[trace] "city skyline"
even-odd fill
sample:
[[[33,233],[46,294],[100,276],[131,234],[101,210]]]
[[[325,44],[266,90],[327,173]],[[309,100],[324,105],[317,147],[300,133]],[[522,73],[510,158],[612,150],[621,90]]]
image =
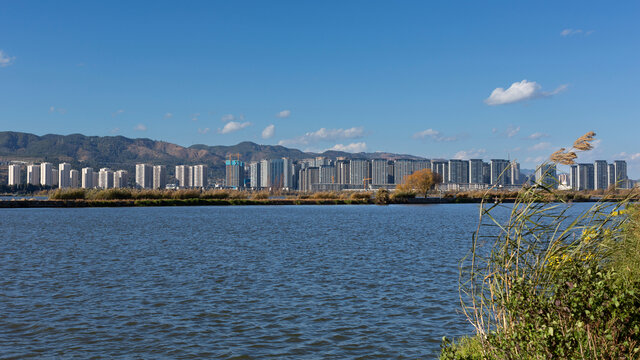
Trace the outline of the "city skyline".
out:
[[[126,13],[106,4],[69,2],[62,4],[9,3],[0,14],[0,27],[6,35],[0,43],[0,96],[5,100],[0,110],[0,129],[37,133],[76,133],[146,137],[186,145],[202,143],[227,145],[246,140],[264,144],[283,145],[316,152],[329,149],[412,154],[432,158],[517,158],[524,168],[532,168],[551,152],[591,129],[599,135],[594,149],[580,160],[587,162],[605,158],[627,160],[631,178],[640,178],[640,153],[634,132],[639,112],[635,83],[640,80],[638,30],[635,24],[640,5],[634,2],[613,5],[593,2],[568,2],[554,5],[552,12],[545,3],[483,4],[468,1],[463,12],[457,4],[433,4],[407,1],[391,4],[379,2],[351,3],[331,2],[316,4],[251,2],[247,5],[195,2],[182,9],[164,3],[151,7],[133,3]],[[138,23],[140,13],[150,15],[144,28]]]

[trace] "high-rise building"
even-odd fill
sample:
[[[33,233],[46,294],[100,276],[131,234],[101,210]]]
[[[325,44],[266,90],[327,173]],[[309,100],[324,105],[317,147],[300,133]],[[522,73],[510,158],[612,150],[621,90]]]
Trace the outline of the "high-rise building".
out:
[[[431,163],[431,170],[435,175],[436,173],[440,175],[442,179],[442,183],[448,183],[449,181],[449,165],[448,161],[444,160],[432,160]]]
[[[519,163],[515,161],[511,161],[509,169],[509,177],[510,185],[520,185],[524,182],[521,181],[520,164]]]
[[[94,188],[99,186],[99,172],[95,171],[93,171],[92,176],[92,185]]]
[[[485,183],[483,175],[483,163],[482,159],[472,159],[468,161],[469,165],[469,183],[474,184],[483,184]]]
[[[27,166],[27,183],[31,185],[39,185],[40,183],[40,165],[31,164]]]
[[[251,162],[250,165],[250,171],[249,169],[250,177],[250,185],[252,189],[258,189],[262,186],[260,181],[261,177],[260,167],[261,163],[259,162]]]
[[[244,187],[244,162],[237,160],[232,160],[230,159],[225,161],[226,176],[225,178],[226,186],[238,189]]]
[[[319,174],[319,178],[317,182],[325,184],[330,183],[335,183],[335,178],[336,170],[334,166],[332,165],[321,165],[318,170]]]
[[[622,160],[615,160],[613,164],[614,164],[615,174],[615,179],[616,187],[623,188],[628,188],[628,182],[625,180],[628,180],[627,171],[627,166],[626,161]]]
[[[469,183],[469,162],[467,161],[456,159],[451,159],[448,163],[448,178],[450,183],[465,184]]]
[[[371,162],[371,185],[387,185],[389,180],[389,173],[388,160],[384,159],[372,159]]]
[[[583,164],[576,164],[571,166],[571,185],[572,189],[577,190],[593,190],[595,186],[594,176],[595,170],[594,164],[581,163]]]
[[[339,157],[336,161],[336,183],[341,184],[350,184],[350,178],[349,161],[343,157]]]
[[[186,165],[179,165],[175,167],[175,176],[178,182],[178,186],[182,188],[188,188],[192,187],[191,172],[192,174],[191,168],[193,167]]]
[[[282,158],[283,164],[283,188],[286,189],[294,189],[294,166],[292,161],[288,158]]]
[[[109,189],[114,187],[114,184],[113,179],[114,179],[112,170],[108,168],[101,168],[98,173],[98,187],[102,189]]]
[[[608,164],[608,187],[609,187],[613,186],[615,188],[616,181],[615,172],[615,165],[613,164]]]
[[[58,186],[59,177],[58,174],[58,169],[52,168],[51,172],[52,178],[52,186]]]
[[[208,179],[207,168],[205,165],[194,165],[193,167],[192,165],[193,172],[191,176],[193,183],[193,187],[198,188],[204,188],[206,187],[208,183]]]
[[[407,176],[411,175],[414,171],[414,160],[408,159],[398,159],[400,160],[395,160],[394,165],[394,183],[397,185],[403,184]]]
[[[10,164],[8,168],[8,185],[12,186],[15,185],[20,185],[22,184],[21,175],[22,166],[17,164]]]
[[[609,176],[608,165],[605,160],[596,160],[594,163],[594,177],[595,183],[594,185],[595,189],[607,189],[609,186]]]
[[[153,187],[153,166],[146,164],[136,164],[136,186],[145,189],[149,189]]]
[[[122,188],[127,187],[128,179],[128,172],[125,170],[119,170],[114,172],[113,177],[113,187],[116,188]]]
[[[71,165],[68,163],[60,163],[58,169],[58,187],[61,188],[65,188],[70,187],[70,175]]]
[[[262,160],[260,163],[260,179],[262,188],[282,189],[284,186],[284,163],[285,163],[284,159],[271,159],[267,160]]]
[[[94,172],[92,168],[86,167],[81,170],[81,184],[82,188],[89,189],[94,187],[98,184],[93,183],[93,176]]]
[[[546,163],[537,167],[535,175],[536,183],[542,185],[553,188],[557,188],[558,186],[557,172],[555,164],[551,164]]]
[[[269,179],[269,160],[264,159],[260,161],[260,167],[259,165],[260,173],[260,188],[266,189],[269,188],[270,184]]]
[[[429,160],[417,160],[413,162],[413,172],[418,171],[424,169],[432,169],[432,162]]]
[[[80,172],[77,170],[72,169],[72,170],[69,171],[69,187],[74,188],[78,188],[80,183]]]
[[[350,168],[350,184],[355,185],[360,185],[364,186],[367,184],[371,184],[371,164],[369,161],[362,159],[352,159],[349,166]]]
[[[308,192],[312,191],[313,185],[319,183],[319,167],[305,167],[300,169],[299,173],[300,189],[301,191]]]
[[[317,167],[331,165],[331,160],[325,157],[321,157],[323,156],[319,157],[316,157],[314,163],[315,167]]]
[[[164,189],[166,186],[166,181],[167,177],[166,166],[162,165],[157,165],[153,166],[153,188],[156,189]]]
[[[40,164],[40,184],[44,186],[53,186],[54,181],[53,180],[53,169],[52,164],[47,162],[44,162]]]
[[[496,159],[491,159],[490,161],[491,181],[491,185],[506,185],[510,184],[509,173],[508,169],[510,163],[508,160]]]
[[[486,184],[491,184],[491,167],[489,163],[483,162],[482,165],[482,173],[483,183]]]

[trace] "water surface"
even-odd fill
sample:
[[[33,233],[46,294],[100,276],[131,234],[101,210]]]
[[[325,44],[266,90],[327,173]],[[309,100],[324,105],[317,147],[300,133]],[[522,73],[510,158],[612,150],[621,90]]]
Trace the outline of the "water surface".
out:
[[[46,209],[0,209],[3,237],[0,247],[0,353],[9,357],[89,357],[95,355],[108,358],[329,358],[436,358],[442,336],[458,336],[472,331],[458,310],[458,260],[466,253],[477,219],[478,204],[446,204],[421,206],[271,206]]]

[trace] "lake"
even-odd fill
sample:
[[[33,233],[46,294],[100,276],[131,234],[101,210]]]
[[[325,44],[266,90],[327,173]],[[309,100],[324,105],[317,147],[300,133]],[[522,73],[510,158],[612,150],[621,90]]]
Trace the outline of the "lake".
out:
[[[109,358],[327,358],[437,358],[442,336],[454,337],[473,332],[458,308],[458,261],[466,254],[477,220],[478,204],[445,204],[415,206],[264,206],[41,209],[0,209],[3,236],[0,249],[0,350],[5,357],[86,357],[97,355]]]

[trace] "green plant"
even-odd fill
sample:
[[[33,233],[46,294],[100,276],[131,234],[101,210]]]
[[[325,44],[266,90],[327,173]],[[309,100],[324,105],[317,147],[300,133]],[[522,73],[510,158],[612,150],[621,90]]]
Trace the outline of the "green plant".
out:
[[[62,200],[77,199],[85,199],[86,195],[85,189],[75,188],[68,188],[66,189],[57,189],[50,193],[49,198],[52,199]]]
[[[374,200],[375,203],[381,205],[385,205],[389,203],[390,201],[390,197],[388,189],[380,188],[376,191],[375,195]]]
[[[553,191],[548,183],[540,182],[519,192],[513,206],[486,203],[492,200],[489,196],[481,203],[479,225],[473,236],[470,254],[461,261],[460,290],[462,310],[475,329],[475,336],[455,342],[444,340],[441,357],[445,359],[537,359],[558,358],[581,359],[638,358],[640,354],[640,283],[637,276],[623,276],[621,269],[627,267],[631,271],[639,271],[638,262],[626,259],[622,254],[630,253],[630,249],[640,249],[637,228],[630,224],[640,222],[639,216],[621,216],[620,211],[625,208],[632,193],[614,203],[597,203],[590,209],[579,214],[570,214],[570,204],[548,202]],[[555,163],[569,163],[577,157],[573,151],[566,152],[562,149],[551,156]],[[588,150],[594,134],[589,133],[574,143],[575,151]],[[470,348],[479,353],[469,355]]]
[[[350,196],[351,199],[354,200],[370,200],[372,195],[371,193],[367,192],[353,192]]]

